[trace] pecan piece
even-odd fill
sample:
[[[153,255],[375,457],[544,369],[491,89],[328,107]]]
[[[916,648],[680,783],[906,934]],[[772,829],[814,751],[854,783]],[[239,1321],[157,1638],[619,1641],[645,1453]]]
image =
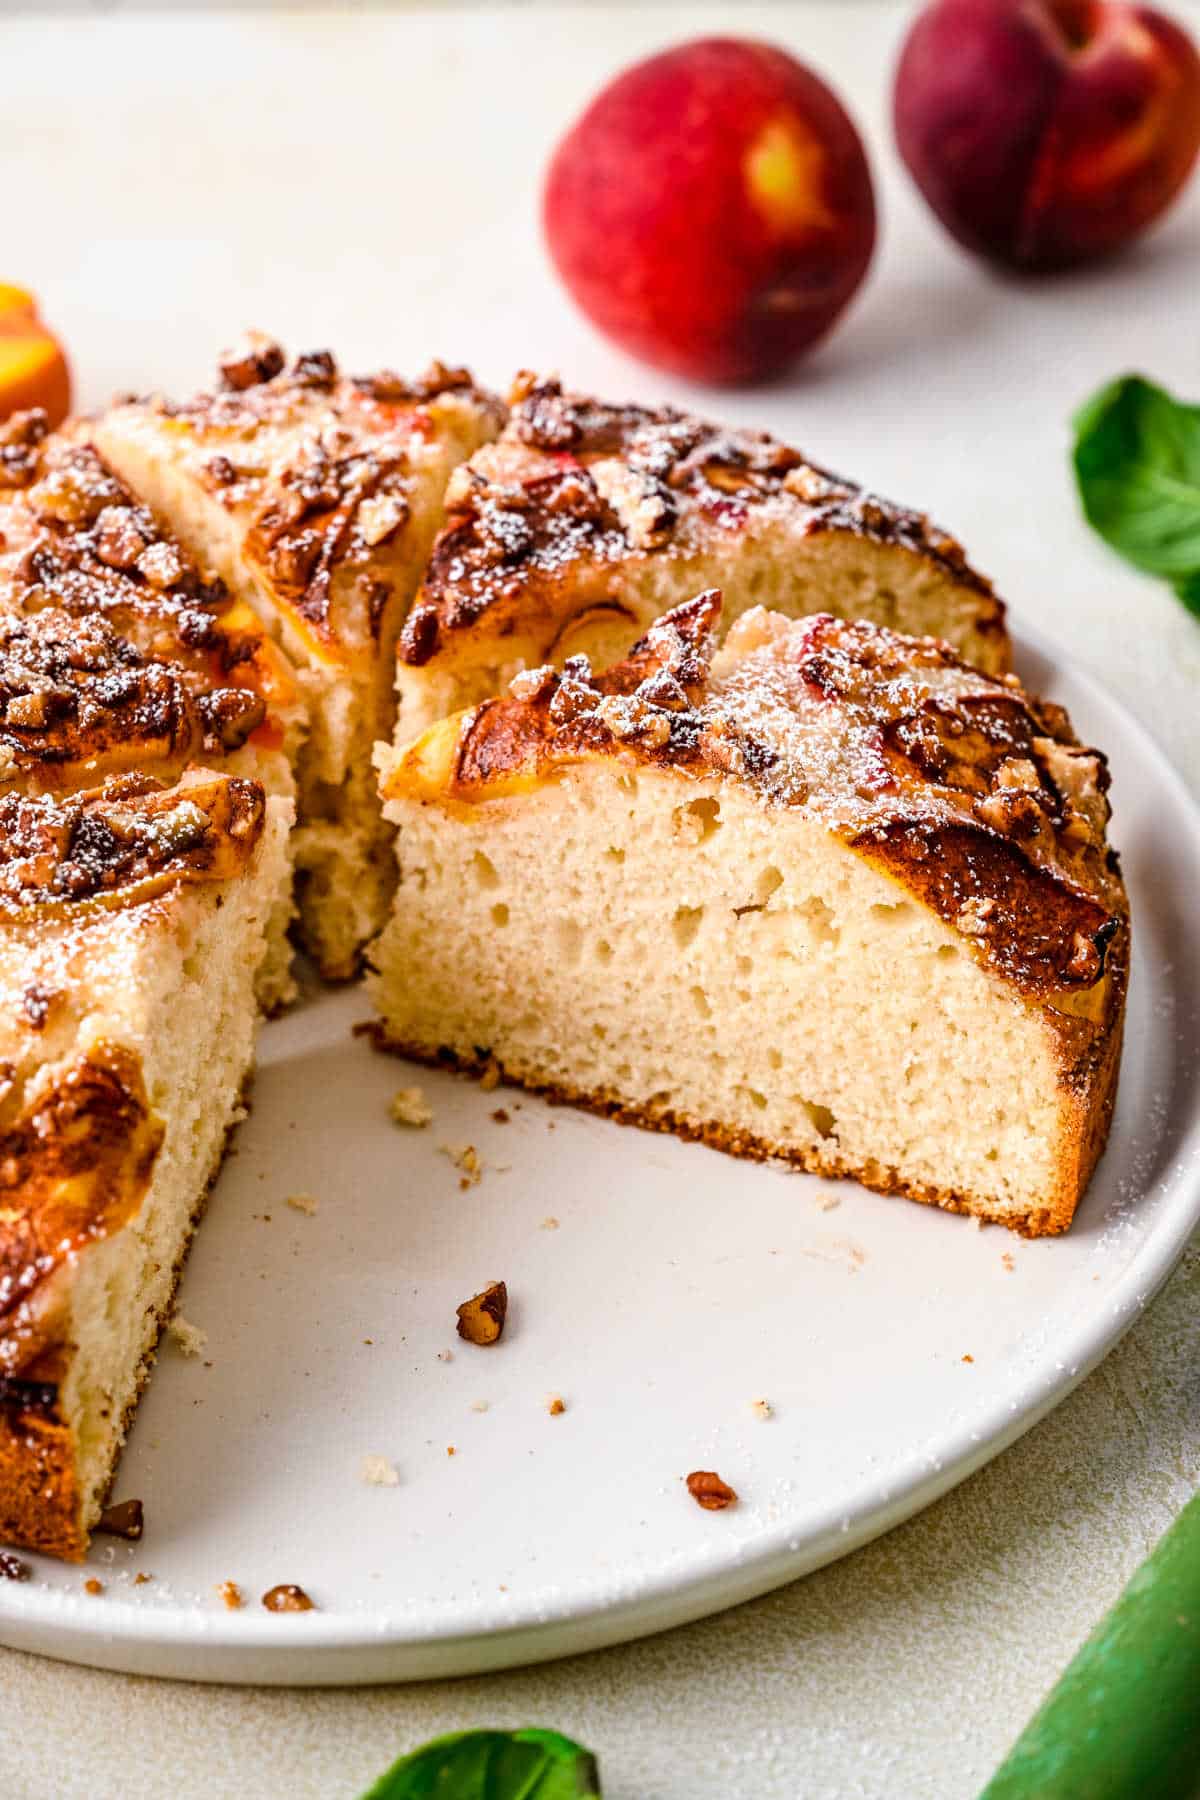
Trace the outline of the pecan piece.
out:
[[[297,356],[291,371],[292,379],[299,385],[317,388],[331,388],[337,377],[337,366],[333,354],[327,350],[317,350],[302,353]]]
[[[686,1476],[686,1483],[689,1493],[702,1509],[715,1511],[724,1510],[738,1501],[738,1494],[713,1471],[696,1470]]]
[[[291,1582],[275,1586],[262,1596],[262,1604],[265,1609],[274,1612],[304,1612],[315,1609],[313,1601],[301,1587]]]
[[[141,1540],[144,1528],[144,1509],[141,1499],[131,1499],[110,1505],[104,1509],[94,1529],[98,1532],[134,1541]]]
[[[278,342],[260,332],[248,332],[236,347],[222,353],[217,364],[225,387],[234,391],[241,391],[268,381],[281,372],[285,362],[284,352]]]
[[[506,1319],[508,1299],[506,1283],[499,1281],[491,1284],[485,1289],[457,1307],[457,1330],[460,1337],[476,1345],[485,1346],[497,1342],[502,1334]]]

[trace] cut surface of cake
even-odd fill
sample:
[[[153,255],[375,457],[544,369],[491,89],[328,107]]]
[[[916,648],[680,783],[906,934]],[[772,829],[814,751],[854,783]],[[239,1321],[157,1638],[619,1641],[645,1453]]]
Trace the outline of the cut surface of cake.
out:
[[[1127,908],[1115,856],[1107,847],[1104,758],[1078,743],[1062,710],[1033,700],[1011,675],[996,680],[964,664],[943,644],[825,615],[795,621],[757,608],[744,616],[715,653],[720,597],[707,593],[656,623],[626,660],[595,676],[584,656],[517,676],[512,691],[443,721],[389,758],[382,775],[386,812],[399,827],[401,878],[393,918],[372,954],[381,1041],[415,1057],[471,1067],[492,1056],[508,1079],[636,1122],[996,1220],[1032,1236],[1066,1229],[1105,1140],[1116,1087],[1128,954]]]
[[[172,1298],[193,1226],[233,1125],[251,1058],[257,1010],[254,985],[281,885],[286,884],[290,801],[267,797],[258,781],[192,768],[171,786],[131,774],[70,795],[0,795],[0,1465],[0,1538],[72,1560],[83,1556]]]
[[[46,435],[44,417],[30,412],[1,425],[7,486],[0,494],[0,789],[63,796],[133,771],[171,782],[199,760],[260,781],[266,792],[290,802],[294,788],[291,769],[303,732],[303,702],[288,661],[247,606],[234,600],[219,579],[203,575],[79,433]],[[262,1003],[272,1010],[292,994],[287,926],[293,910],[287,871],[283,871],[273,916],[270,955],[259,974]]]
[[[953,540],[918,513],[893,505],[828,472],[765,433],[715,426],[676,410],[614,405],[564,392],[558,382],[519,378],[505,432],[455,473],[447,497],[447,521],[435,544],[428,572],[402,633],[397,664],[398,738],[406,741],[446,714],[494,694],[519,670],[586,652],[598,666],[624,655],[654,619],[709,585],[723,589],[725,626],[756,603],[797,616],[821,610],[944,638],[972,663],[997,674],[1010,666],[1003,605]]]
[[[361,945],[381,922],[394,878],[389,836],[380,816],[370,764],[371,745],[393,728],[395,642],[443,515],[443,492],[454,468],[500,429],[503,408],[462,370],[436,365],[413,382],[385,373],[358,379],[343,377],[328,351],[303,354],[288,367],[279,345],[256,334],[221,360],[219,390],[179,405],[160,396],[115,407],[90,427],[103,454],[142,499],[275,635],[298,670],[308,704],[308,731],[298,766],[298,901],[306,941],[326,975],[339,979],[354,974]]]

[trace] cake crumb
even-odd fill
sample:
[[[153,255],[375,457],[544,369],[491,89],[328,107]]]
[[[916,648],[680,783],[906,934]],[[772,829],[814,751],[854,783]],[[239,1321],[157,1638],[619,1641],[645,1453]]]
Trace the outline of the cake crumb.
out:
[[[757,1398],[750,1402],[751,1410],[759,1420],[767,1420],[773,1416],[773,1408],[770,1402],[764,1398]]]
[[[477,1413],[486,1413],[489,1409],[489,1402],[485,1400],[477,1400],[470,1403],[470,1410]]]
[[[369,1485],[387,1487],[395,1487],[399,1485],[400,1478],[395,1466],[384,1456],[374,1453],[365,1455],[362,1461],[361,1472],[362,1480]]]
[[[548,1397],[547,1410],[550,1416],[558,1416],[566,1412],[566,1404],[560,1395],[555,1394]]]
[[[312,1195],[305,1193],[295,1193],[287,1196],[286,1203],[288,1207],[308,1217],[315,1216],[319,1209],[319,1201]]]
[[[437,1351],[437,1360],[444,1363],[448,1363],[454,1361],[454,1354],[452,1350],[448,1349]]]
[[[841,1205],[841,1196],[828,1190],[822,1190],[816,1197],[816,1207],[823,1212],[828,1212]]]
[[[417,1086],[398,1089],[390,1101],[389,1114],[394,1123],[408,1128],[424,1128],[432,1122],[433,1114],[422,1089]]]
[[[510,1120],[510,1113],[503,1107],[498,1107],[490,1115],[493,1121],[499,1124],[507,1124]]]
[[[548,1216],[541,1221],[541,1229],[546,1230],[556,1230],[560,1228],[560,1222],[555,1216]]]
[[[456,1445],[448,1445],[446,1449],[446,1453],[448,1457],[452,1457],[456,1455]]]
[[[134,1575],[134,1586],[149,1584],[155,1578],[150,1573],[139,1571]]]
[[[302,1588],[292,1582],[276,1585],[262,1596],[262,1605],[268,1610],[275,1612],[303,1612],[315,1609],[313,1601]]]
[[[972,1221],[973,1228],[978,1231],[983,1231],[986,1221],[980,1214],[972,1214]]]
[[[483,1168],[476,1149],[473,1145],[467,1145],[457,1149],[450,1145],[443,1144],[439,1146],[441,1153],[448,1157],[460,1171],[460,1188],[464,1190],[478,1184],[482,1176]]]
[[[1001,1255],[1001,1263],[1006,1272],[1014,1272],[1015,1268],[1014,1258],[1010,1252],[1006,1251]]]
[[[94,1577],[90,1577],[84,1583],[84,1589],[89,1595],[98,1596],[104,1592],[104,1584],[98,1579]]]
[[[703,1510],[724,1510],[737,1503],[738,1494],[713,1471],[696,1470],[686,1477],[687,1491]]]
[[[231,1580],[226,1580],[218,1585],[217,1590],[226,1608],[230,1610],[238,1610],[244,1607],[245,1601],[242,1591],[237,1583]]]
[[[177,1313],[171,1320],[169,1328],[170,1335],[183,1355],[191,1357],[198,1357],[207,1345],[207,1333],[184,1318],[182,1314]]]
[[[0,1578],[19,1582],[26,1581],[30,1578],[31,1570],[30,1566],[17,1556],[7,1551],[0,1551]]]
[[[964,1354],[961,1359],[962,1362],[966,1364],[974,1364],[974,1357],[970,1354]]]
[[[492,1091],[499,1085],[501,1078],[501,1066],[494,1056],[490,1056],[481,1074],[479,1084],[482,1090],[486,1092]]]

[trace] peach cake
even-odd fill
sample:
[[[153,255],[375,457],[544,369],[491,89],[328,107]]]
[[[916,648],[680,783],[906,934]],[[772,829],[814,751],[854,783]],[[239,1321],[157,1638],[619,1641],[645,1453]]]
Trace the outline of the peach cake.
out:
[[[130,401],[50,437],[36,414],[0,424],[0,1537],[78,1559],[99,1516],[204,1197],[241,1104],[258,1013],[290,999],[289,926],[330,978],[352,975],[370,939],[381,1038],[418,1057],[465,1065],[495,1056],[507,1078],[749,1155],[771,1155],[1042,1233],[1064,1229],[1104,1140],[1116,1078],[1129,928],[1116,863],[1105,845],[1104,761],[1011,678],[1002,604],[944,533],[758,434],[566,394],[556,382],[520,377],[507,410],[458,369],[348,379],[323,351],[286,363],[273,341],[255,336],[224,358],[214,394]]]

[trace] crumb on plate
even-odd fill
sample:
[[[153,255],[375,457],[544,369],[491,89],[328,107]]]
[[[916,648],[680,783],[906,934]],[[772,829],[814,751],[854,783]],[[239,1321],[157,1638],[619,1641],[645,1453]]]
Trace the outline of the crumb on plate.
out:
[[[169,1328],[170,1335],[183,1355],[197,1358],[207,1345],[207,1333],[184,1318],[182,1314],[177,1313],[171,1320]]]
[[[361,1477],[367,1485],[386,1487],[395,1487],[399,1485],[400,1478],[397,1470],[389,1459],[379,1454],[369,1453],[362,1458]]]
[[[408,1128],[421,1128],[429,1125],[433,1117],[433,1112],[426,1099],[423,1091],[418,1085],[397,1090],[389,1103],[389,1114],[394,1123]]]

